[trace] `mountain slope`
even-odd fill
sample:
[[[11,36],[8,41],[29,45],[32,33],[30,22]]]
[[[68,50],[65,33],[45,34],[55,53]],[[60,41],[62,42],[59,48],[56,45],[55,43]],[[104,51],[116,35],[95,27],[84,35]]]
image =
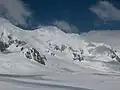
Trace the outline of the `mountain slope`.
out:
[[[116,90],[118,89],[119,90],[119,84],[116,83],[119,82],[119,68],[120,70],[119,64],[120,60],[119,56],[120,56],[119,50],[118,50],[107,44],[101,42],[101,43],[92,42],[87,40],[86,38],[81,35],[73,34],[67,34],[61,31],[61,30],[54,26],[50,26],[42,27],[38,29],[31,31],[27,30],[23,30],[13,25],[6,20],[2,19],[0,19],[0,81],[0,88],[3,89],[8,90],[9,88],[18,90],[21,89],[27,89],[32,90],[33,88],[37,90],[39,89],[46,90],[87,90],[91,89],[102,90],[114,90],[113,86],[114,86]]]

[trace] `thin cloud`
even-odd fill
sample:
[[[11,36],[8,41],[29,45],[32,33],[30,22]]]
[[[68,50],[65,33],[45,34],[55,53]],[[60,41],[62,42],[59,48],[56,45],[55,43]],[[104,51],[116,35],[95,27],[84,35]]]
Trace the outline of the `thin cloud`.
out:
[[[25,7],[24,3],[20,0],[0,0],[0,16],[8,19],[15,24],[19,24],[24,25],[26,24],[26,18],[30,16],[31,16],[31,14],[29,10]]]
[[[101,1],[99,2],[95,5],[94,5],[91,7],[89,9],[98,16],[101,20],[106,21],[119,21],[120,19],[120,10],[117,8],[111,3],[107,1]]]
[[[75,26],[70,24],[65,21],[61,20],[63,21],[57,21],[53,22],[53,26],[54,25],[62,30],[67,33],[79,33],[79,29]]]

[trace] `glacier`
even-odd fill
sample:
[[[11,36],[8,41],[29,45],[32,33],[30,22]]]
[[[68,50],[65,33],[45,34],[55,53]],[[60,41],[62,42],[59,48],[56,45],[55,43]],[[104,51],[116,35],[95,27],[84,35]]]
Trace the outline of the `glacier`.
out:
[[[120,88],[120,54],[119,31],[93,31],[86,33],[78,34],[70,33],[68,34],[64,32],[58,28],[54,26],[43,26],[37,29],[31,31],[29,30],[24,30],[11,24],[10,22],[2,18],[0,18],[0,89],[3,90],[39,90],[114,90],[112,89],[119,90]]]

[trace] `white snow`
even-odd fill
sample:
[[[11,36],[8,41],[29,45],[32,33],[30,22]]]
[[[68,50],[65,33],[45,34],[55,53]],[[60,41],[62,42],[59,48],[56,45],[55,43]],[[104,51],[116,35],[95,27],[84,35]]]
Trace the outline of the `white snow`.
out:
[[[107,55],[111,48],[116,49],[118,50],[117,55],[119,56],[120,47],[118,46],[120,45],[119,40],[115,38],[110,36],[106,37],[107,31],[104,33],[106,33],[104,37],[105,38],[98,36],[100,35],[94,35],[95,33],[99,34],[100,33],[104,34],[101,31],[91,32],[84,35],[70,34],[66,34],[56,27],[52,26],[42,27],[36,30],[31,31],[27,30],[23,30],[13,25],[6,20],[2,19],[0,19],[0,33],[5,32],[3,36],[4,42],[8,41],[7,35],[12,34],[14,38],[15,39],[22,40],[28,43],[26,44],[28,45],[23,46],[28,48],[31,47],[36,48],[40,53],[46,56],[47,60],[45,61],[46,65],[43,65],[33,60],[32,60],[25,58],[25,48],[23,51],[19,51],[21,47],[16,47],[16,44],[12,44],[7,50],[11,52],[9,53],[0,53],[0,89],[3,90],[57,90],[114,90],[119,90],[120,88],[120,64],[117,60],[112,59]],[[85,58],[81,62],[77,60],[73,60],[73,52],[77,52],[76,53],[81,55]],[[61,45],[65,46],[65,50],[61,51]],[[80,50],[81,50],[85,51],[82,55]],[[109,38],[113,41],[107,40],[105,39]],[[57,46],[58,50],[54,48]],[[56,55],[51,55],[51,53],[55,54]],[[112,31],[108,31],[108,33],[110,32]],[[117,32],[119,31],[115,31],[113,32]],[[102,42],[97,42],[100,41]]]

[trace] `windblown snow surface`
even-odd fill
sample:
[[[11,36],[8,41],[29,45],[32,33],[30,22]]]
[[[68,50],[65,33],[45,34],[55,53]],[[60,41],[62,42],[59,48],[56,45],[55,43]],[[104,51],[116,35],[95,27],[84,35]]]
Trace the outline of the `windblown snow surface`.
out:
[[[7,47],[6,52],[1,52],[0,55],[0,90],[120,90],[120,57],[119,59],[120,53],[120,44],[119,40],[120,36],[120,31],[93,31],[88,33],[80,34],[82,35],[72,34],[67,34],[61,31],[61,30],[54,26],[47,26],[31,31],[27,30],[23,30],[13,25],[9,22],[7,20],[1,19],[0,20],[0,33],[1,37],[0,38],[4,43],[8,43],[8,36],[11,35],[14,40],[20,40],[26,42],[26,44],[17,47],[15,43],[10,44],[8,48]],[[32,59],[28,59],[25,55],[26,51],[30,47],[35,48],[40,54],[45,56],[47,60],[44,60],[45,64],[45,65],[42,64]],[[78,58],[78,59],[73,55],[75,54],[83,59]],[[21,48],[24,47],[23,51]]]

